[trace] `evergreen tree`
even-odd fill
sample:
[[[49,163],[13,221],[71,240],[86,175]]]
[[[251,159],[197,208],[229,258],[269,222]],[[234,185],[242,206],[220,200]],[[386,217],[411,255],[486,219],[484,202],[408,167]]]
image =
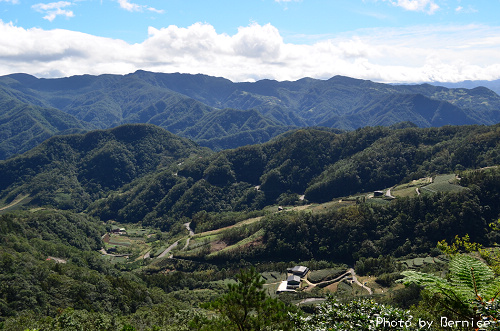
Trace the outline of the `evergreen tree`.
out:
[[[220,314],[219,317],[210,319],[204,318],[199,318],[193,321],[193,326],[202,330],[236,330],[240,331],[261,330],[288,330],[292,329],[292,323],[287,314],[293,310],[280,301],[266,296],[266,292],[263,288],[264,281],[259,273],[253,267],[248,270],[242,270],[236,277],[238,281],[234,284],[229,284],[226,293],[213,302],[204,305],[204,308],[216,311]]]

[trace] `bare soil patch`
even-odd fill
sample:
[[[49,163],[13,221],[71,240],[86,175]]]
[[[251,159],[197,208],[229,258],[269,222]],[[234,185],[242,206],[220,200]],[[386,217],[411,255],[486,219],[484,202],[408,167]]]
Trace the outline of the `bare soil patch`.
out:
[[[223,241],[217,240],[219,241],[212,242],[210,243],[211,247],[210,248],[210,252],[216,252],[221,250],[227,247],[229,245]]]

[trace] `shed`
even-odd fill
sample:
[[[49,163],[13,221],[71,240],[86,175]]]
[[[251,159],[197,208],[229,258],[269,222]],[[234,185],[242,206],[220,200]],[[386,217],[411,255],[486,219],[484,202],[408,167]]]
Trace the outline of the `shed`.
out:
[[[308,268],[304,266],[296,266],[291,269],[287,270],[294,275],[296,275],[300,277],[301,278],[305,277],[305,275],[309,272],[309,268]]]
[[[287,287],[288,289],[292,288],[296,288],[300,287],[301,280],[299,276],[295,275],[289,275],[287,279]]]

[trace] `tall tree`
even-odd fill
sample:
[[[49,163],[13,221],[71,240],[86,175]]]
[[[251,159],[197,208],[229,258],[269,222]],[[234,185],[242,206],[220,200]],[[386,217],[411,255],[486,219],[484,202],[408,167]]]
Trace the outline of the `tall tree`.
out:
[[[236,330],[240,331],[261,330],[271,329],[276,330],[288,330],[294,328],[292,323],[287,314],[293,310],[279,300],[268,297],[263,289],[264,281],[259,273],[252,267],[251,269],[243,270],[236,276],[237,280],[236,284],[229,284],[227,292],[216,300],[203,306],[206,308],[217,311],[220,315],[216,318],[200,320],[196,322],[198,327],[202,330]]]

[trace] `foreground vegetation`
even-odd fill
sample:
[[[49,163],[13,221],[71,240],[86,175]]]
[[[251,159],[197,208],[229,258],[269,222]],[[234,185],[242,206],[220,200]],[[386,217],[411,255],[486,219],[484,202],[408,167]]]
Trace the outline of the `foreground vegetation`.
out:
[[[114,228],[88,216],[67,211],[45,209],[4,214],[1,218],[1,326],[8,330],[22,330],[29,328],[44,330],[92,329],[115,330],[145,330],[238,329],[235,314],[228,307],[234,308],[234,292],[256,291],[255,299],[236,302],[254,302],[249,315],[253,321],[244,322],[240,330],[256,330],[287,325],[286,329],[314,330],[323,327],[344,328],[355,324],[357,330],[368,330],[382,314],[389,320],[407,320],[413,315],[413,324],[407,330],[416,329],[418,318],[433,323],[433,329],[440,330],[440,316],[456,321],[493,315],[496,290],[493,273],[496,259],[489,259],[493,269],[489,269],[474,257],[452,258],[450,266],[451,280],[469,263],[475,271],[467,286],[471,291],[455,303],[446,303],[448,292],[454,290],[455,285],[431,287],[432,283],[444,285],[448,258],[442,264],[423,257],[450,253],[449,244],[436,248],[438,240],[455,241],[455,233],[479,244],[468,247],[468,251],[478,250],[479,245],[490,246],[498,239],[498,232],[487,224],[494,223],[500,212],[492,201],[498,198],[500,171],[495,169],[461,173],[464,190],[402,198],[380,204],[369,200],[344,206],[327,204],[280,212],[269,212],[241,225],[199,234],[202,239],[226,242],[235,248],[217,256],[206,250],[196,256],[180,250],[173,253],[184,259],[152,258],[109,264],[98,251],[102,245],[101,236]],[[278,276],[299,261],[314,270],[309,279],[315,283],[326,282],[324,286],[317,286],[294,293],[275,294],[271,284],[278,282]],[[365,297],[368,293],[345,280],[331,282],[348,267],[318,260],[354,263],[357,274],[375,291],[370,301],[354,299],[352,294]],[[237,246],[238,238],[252,237],[252,231],[263,231],[258,244]],[[319,306],[296,304],[309,297],[314,298],[327,296],[328,300]],[[272,318],[268,315],[260,315],[259,311],[289,312]],[[408,287],[402,288],[396,281],[403,278]],[[385,230],[391,233],[391,241],[384,240]],[[327,224],[348,229],[336,228],[330,231],[325,228]],[[459,241],[454,247],[456,257],[461,247]],[[257,271],[246,272],[252,263]],[[276,282],[272,280],[271,272],[277,272]],[[342,242],[335,246],[324,240]],[[132,229],[130,236],[141,235]],[[479,294],[484,304],[475,301]],[[388,328],[381,323],[377,329]],[[488,292],[481,291],[487,284]]]

